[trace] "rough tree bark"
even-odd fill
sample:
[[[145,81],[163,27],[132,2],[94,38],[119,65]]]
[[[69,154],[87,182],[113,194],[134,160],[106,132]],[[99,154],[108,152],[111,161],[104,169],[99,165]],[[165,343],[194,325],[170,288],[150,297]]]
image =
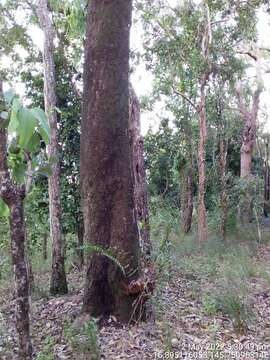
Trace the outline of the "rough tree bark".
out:
[[[187,233],[190,231],[192,223],[193,205],[193,161],[192,138],[192,133],[189,124],[186,130],[186,138],[188,147],[187,152],[188,159],[188,163],[186,167],[184,177],[185,181],[184,190],[184,194],[182,208],[183,206],[182,217],[182,232]]]
[[[18,333],[19,351],[19,358],[23,360],[28,360],[32,359],[32,347],[30,333],[30,324],[29,315],[30,311],[29,290],[29,280],[27,268],[27,264],[25,254],[25,227],[24,210],[25,185],[16,186],[11,180],[7,165],[7,135],[4,127],[0,125],[0,196],[8,206],[10,211],[10,217],[11,249],[11,253],[15,282],[15,289],[16,307],[15,316],[16,328]],[[2,86],[2,82],[0,79],[0,112],[4,110],[5,106],[4,102]]]
[[[236,90],[236,94],[238,103],[238,107],[243,119],[244,124],[243,125],[242,142],[240,154],[240,177],[247,180],[251,177],[252,161],[252,156],[253,152],[256,142],[257,118],[258,111],[259,107],[259,101],[262,90],[261,84],[259,83],[258,87],[254,93],[252,99],[252,105],[250,110],[245,104],[244,99],[240,86],[238,86]],[[239,216],[242,222],[246,223],[250,222],[252,209],[251,196],[250,194],[246,193],[243,200],[242,208],[239,208]]]
[[[251,111],[245,106],[243,96],[239,87],[236,92],[238,102],[238,106],[244,122],[242,137],[241,154],[240,177],[243,178],[247,177],[251,175],[252,155],[255,146],[256,140],[257,118],[259,104],[259,100],[260,94],[262,90],[259,88],[254,92],[252,100],[252,106]]]
[[[48,146],[48,155],[55,158],[56,162],[52,168],[52,175],[48,178],[49,190],[50,228],[52,243],[52,270],[50,287],[50,291],[52,295],[60,294],[64,294],[68,292],[64,262],[64,250],[61,220],[60,185],[60,166],[58,158],[59,149],[58,140],[57,118],[56,107],[57,104],[56,91],[55,66],[53,57],[54,49],[53,41],[54,37],[54,30],[48,7],[48,0],[39,0],[37,9],[40,25],[44,34],[44,49],[43,53],[44,71],[44,90],[45,110],[47,114],[51,133],[50,142]]]
[[[132,162],[134,178],[134,194],[135,208],[139,231],[142,250],[143,254],[149,257],[151,253],[150,230],[149,217],[148,200],[146,176],[144,158],[144,151],[143,138],[141,134],[140,111],[140,103],[131,84],[129,86],[129,133],[131,146]]]
[[[140,254],[138,229],[136,221],[134,205],[134,187],[132,175],[131,152],[128,133],[129,113],[129,37],[131,22],[132,0],[92,0],[88,6],[84,75],[84,87],[81,136],[81,186],[85,236],[85,242],[112,249],[115,257],[121,262],[128,276],[124,276],[119,267],[112,261],[98,252],[90,255],[88,261],[83,306],[83,311],[95,316],[106,315],[113,313],[122,321],[129,321],[134,315],[134,300],[138,299],[138,293],[133,295],[125,290],[132,282],[137,280],[140,274],[139,254]]]
[[[205,98],[205,92],[206,76],[204,76],[202,81],[201,88],[200,100],[199,109],[199,126],[200,132],[198,152],[198,171],[199,175],[198,206],[198,235],[199,243],[204,242],[208,239],[208,228],[206,212],[205,203],[205,187],[206,183],[205,170],[205,156],[206,154],[205,149],[207,133],[206,121]]]

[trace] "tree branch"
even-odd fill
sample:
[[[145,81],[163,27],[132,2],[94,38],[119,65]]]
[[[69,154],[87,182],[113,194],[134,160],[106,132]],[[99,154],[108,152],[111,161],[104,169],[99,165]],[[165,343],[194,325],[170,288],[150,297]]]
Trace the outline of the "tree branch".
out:
[[[198,110],[196,104],[185,94],[174,88],[173,87],[173,91],[178,95],[179,95],[189,103],[196,111]]]
[[[249,51],[237,51],[238,54],[246,55],[250,57],[255,61],[259,60],[258,59],[258,57]]]

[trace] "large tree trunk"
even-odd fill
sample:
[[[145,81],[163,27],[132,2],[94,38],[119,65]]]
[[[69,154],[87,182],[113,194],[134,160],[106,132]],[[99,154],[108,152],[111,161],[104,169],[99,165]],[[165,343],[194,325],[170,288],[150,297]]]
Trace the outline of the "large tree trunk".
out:
[[[238,88],[236,92],[237,96],[239,110],[242,116],[244,122],[242,138],[242,143],[240,157],[240,178],[248,181],[251,176],[252,162],[252,156],[253,152],[256,142],[257,118],[258,111],[259,105],[259,99],[262,89],[259,83],[257,90],[254,92],[252,100],[252,106],[250,110],[245,106],[244,99],[240,88]],[[246,191],[243,197],[241,204],[241,208],[239,208],[239,217],[243,223],[247,223],[251,221],[252,209],[252,196],[249,191]]]
[[[128,133],[129,111],[129,37],[131,22],[132,0],[92,0],[88,6],[86,44],[84,75],[84,90],[81,135],[81,184],[85,237],[85,242],[111,249],[124,268],[129,277],[123,275],[119,267],[112,261],[100,253],[95,253],[90,256],[88,261],[84,296],[83,303],[83,311],[87,312],[94,316],[105,315],[113,313],[123,321],[128,321],[133,318],[136,312],[134,300],[138,298],[139,292],[133,293],[126,291],[132,281],[138,279],[140,272],[139,256],[140,252],[139,243],[139,237],[134,208],[134,187],[132,177],[131,153]]]
[[[56,88],[55,67],[53,55],[54,49],[53,38],[54,40],[54,30],[49,11],[47,0],[38,0],[38,13],[40,25],[44,34],[44,49],[43,53],[44,71],[44,92],[45,108],[48,118],[51,133],[50,142],[48,146],[48,155],[55,158],[56,162],[52,168],[52,174],[49,178],[49,200],[50,222],[50,227],[52,243],[52,271],[50,287],[50,291],[52,295],[60,294],[64,294],[68,292],[64,262],[64,256],[63,239],[61,221],[60,185],[60,166],[58,158],[59,149],[58,140],[57,118],[56,107],[57,103],[56,96]]]
[[[193,208],[193,160],[192,137],[192,132],[191,128],[189,124],[187,124],[186,132],[187,150],[187,159],[188,161],[185,169],[184,170],[184,194],[182,204],[182,231],[187,234],[191,229],[192,222]]]
[[[8,206],[10,211],[11,252],[15,283],[15,295],[16,303],[15,320],[19,343],[19,359],[26,360],[32,360],[32,347],[30,333],[30,324],[29,315],[30,311],[29,292],[29,282],[25,252],[25,222],[23,208],[23,203],[25,195],[25,185],[20,186],[14,185],[11,180],[7,165],[7,136],[5,128],[0,123],[0,196]],[[0,114],[5,108],[3,96],[2,83],[0,79]]]
[[[208,228],[206,212],[205,203],[205,188],[206,184],[205,169],[205,156],[206,154],[205,149],[207,133],[206,121],[205,98],[205,93],[206,74],[202,80],[200,100],[199,109],[199,124],[200,132],[198,152],[198,165],[199,183],[198,206],[198,235],[199,243],[205,242],[208,238]]]
[[[129,97],[130,101],[129,110],[129,130],[131,146],[132,160],[134,179],[134,192],[135,208],[139,231],[142,250],[143,253],[148,259],[151,253],[150,230],[149,217],[148,200],[146,176],[145,167],[143,138],[141,134],[140,111],[140,103],[131,84],[129,86]]]

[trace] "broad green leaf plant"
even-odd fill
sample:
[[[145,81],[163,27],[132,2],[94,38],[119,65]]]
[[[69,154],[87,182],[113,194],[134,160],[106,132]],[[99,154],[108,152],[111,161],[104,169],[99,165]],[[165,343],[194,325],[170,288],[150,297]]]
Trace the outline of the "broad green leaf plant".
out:
[[[7,129],[8,141],[7,151],[8,159],[8,165],[12,180],[16,184],[20,185],[29,182],[31,183],[35,173],[39,173],[46,175],[50,175],[50,167],[53,162],[51,159],[47,159],[45,149],[50,137],[50,130],[45,113],[41,108],[29,108],[24,105],[19,97],[12,89],[8,89],[4,94],[6,109],[0,113],[1,119],[1,125]],[[1,198],[0,201],[0,217],[8,217],[9,211],[7,206]]]

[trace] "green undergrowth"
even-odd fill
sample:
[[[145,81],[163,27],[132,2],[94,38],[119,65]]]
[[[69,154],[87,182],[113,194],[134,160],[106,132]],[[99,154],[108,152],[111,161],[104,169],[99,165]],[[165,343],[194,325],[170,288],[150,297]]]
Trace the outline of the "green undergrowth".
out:
[[[76,319],[73,323],[67,319],[64,325],[64,335],[66,339],[76,354],[84,354],[90,360],[100,360],[100,351],[98,341],[98,334],[97,323],[94,318],[86,319],[82,318]]]
[[[37,354],[36,360],[53,360],[55,359],[54,352],[54,348],[56,344],[55,340],[53,337],[49,336],[50,337],[47,337],[45,344],[42,351]]]
[[[258,238],[257,226],[252,225],[242,228],[235,229],[229,233],[225,242],[221,240],[218,233],[210,232],[210,238],[208,242],[202,245],[198,244],[195,225],[189,235],[183,235],[180,227],[178,210],[170,210],[163,208],[152,215],[152,240],[154,248],[153,256],[159,267],[159,285],[157,292],[161,291],[160,287],[174,276],[180,277],[192,282],[191,288],[193,299],[201,301],[201,312],[208,316],[216,316],[220,312],[229,317],[232,321],[236,332],[245,333],[249,325],[255,318],[251,298],[250,284],[252,278],[262,280],[266,286],[270,287],[270,275],[266,265],[258,260],[256,256],[258,249],[270,241],[270,232]],[[157,303],[158,310],[161,305]]]

